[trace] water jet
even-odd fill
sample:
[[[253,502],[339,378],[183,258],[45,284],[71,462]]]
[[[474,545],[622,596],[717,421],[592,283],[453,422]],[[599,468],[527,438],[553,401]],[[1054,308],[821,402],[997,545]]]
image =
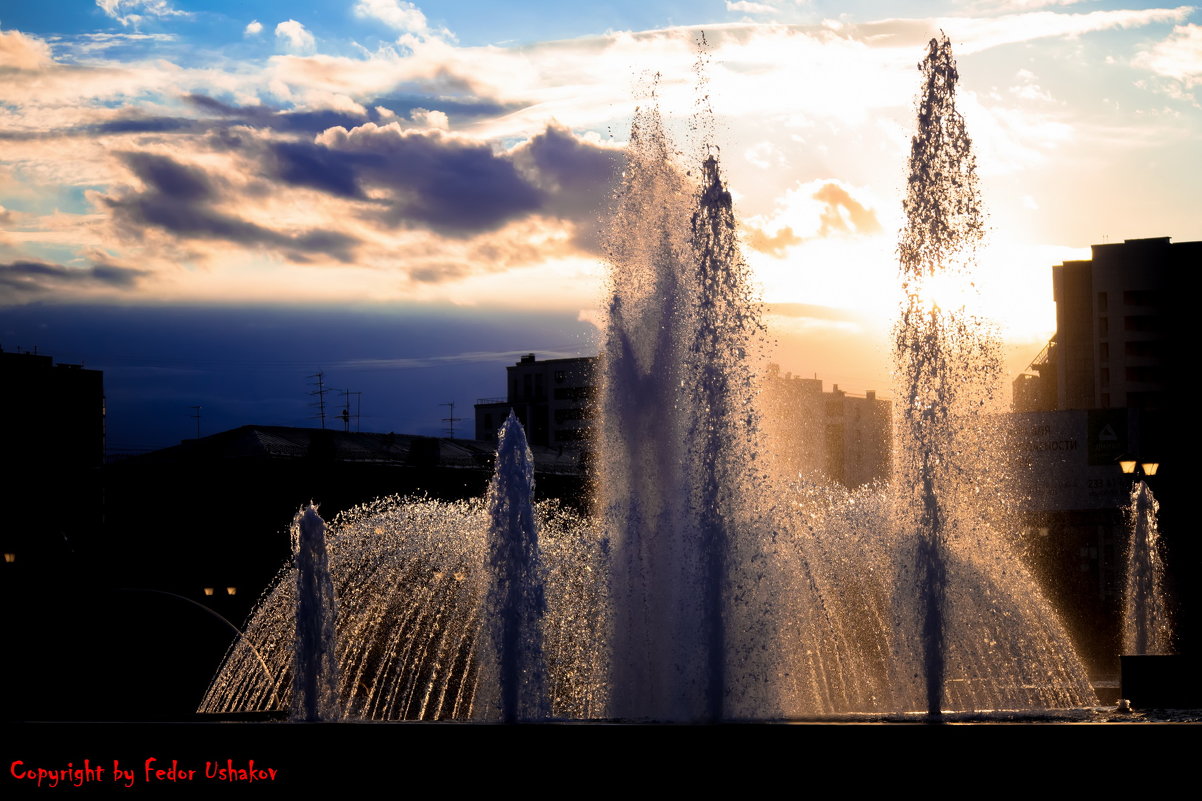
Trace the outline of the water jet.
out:
[[[390,497],[365,505],[330,522],[328,544],[337,615],[338,706],[350,719],[607,719],[653,721],[768,720],[832,715],[1080,707],[1094,700],[1071,642],[1005,537],[1005,484],[992,465],[982,412],[1001,364],[989,328],[966,308],[939,308],[923,289],[931,277],[967,274],[983,229],[971,144],[955,106],[956,67],[947,38],[932,40],[925,60],[899,254],[903,302],[895,337],[899,399],[894,482],[851,490],[773,475],[761,467],[755,355],[764,336],[747,266],[739,253],[735,214],[717,153],[708,149],[694,175],[678,162],[654,102],[636,112],[606,253],[611,268],[595,439],[597,498],[592,518],[532,500],[517,430],[506,424],[488,505]],[[251,665],[249,650],[235,643],[201,706],[204,712],[262,709],[287,687],[270,687],[265,675],[288,675],[295,581],[285,576],[265,598],[246,631],[274,672]]]

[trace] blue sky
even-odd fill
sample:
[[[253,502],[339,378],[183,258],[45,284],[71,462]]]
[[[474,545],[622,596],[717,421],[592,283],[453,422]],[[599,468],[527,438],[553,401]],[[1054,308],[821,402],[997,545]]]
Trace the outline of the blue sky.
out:
[[[698,35],[708,39],[707,96],[743,239],[782,366],[858,391],[888,388],[888,328],[896,303],[894,258],[919,62],[927,39],[944,29],[956,47],[961,77],[959,104],[974,140],[991,234],[981,255],[980,302],[1005,333],[1010,370],[1020,369],[1053,332],[1049,266],[1086,255],[1091,243],[1149,236],[1201,240],[1202,14],[1192,6],[1064,0],[970,0],[966,2],[610,2],[578,9],[557,3],[203,2],[184,0],[74,0],[0,5],[0,345],[31,347],[45,326],[106,309],[115,342],[125,321],[163,321],[162,308],[210,309],[215,316],[188,316],[202,330],[228,308],[325,309],[332,313],[397,314],[449,332],[474,315],[521,324],[543,314],[564,322],[563,337],[533,325],[524,344],[432,343],[429,353],[561,349],[601,323],[606,269],[601,243],[634,107],[647,101],[648,75],[659,73],[657,97],[687,168],[698,145],[688,125],[697,103]],[[94,331],[88,338],[54,341],[68,360],[118,363]],[[512,359],[481,366],[480,382]],[[334,361],[359,358],[350,344]]]

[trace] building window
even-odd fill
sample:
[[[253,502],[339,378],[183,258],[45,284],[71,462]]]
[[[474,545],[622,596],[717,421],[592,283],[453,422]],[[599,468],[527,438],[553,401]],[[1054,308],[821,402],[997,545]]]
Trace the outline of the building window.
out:
[[[1100,343],[1099,348],[1099,357],[1100,361],[1109,361],[1109,343]]]
[[[554,373],[554,379],[556,383],[563,383],[566,379],[566,372],[563,370],[556,370]]]
[[[1157,315],[1133,315],[1124,317],[1124,327],[1125,331],[1142,332],[1160,331],[1161,327],[1161,318]]]
[[[1104,316],[1098,317],[1098,333],[1099,337],[1108,337],[1108,317]]]
[[[1108,308],[1108,296],[1106,292],[1097,292],[1097,300],[1098,312],[1103,313],[1107,312]]]
[[[1109,387],[1110,383],[1110,372],[1109,368],[1100,368],[1100,382],[1102,387]]]
[[[1123,301],[1125,305],[1148,306],[1152,306],[1161,305],[1163,299],[1161,291],[1151,290],[1128,290],[1123,292]]]

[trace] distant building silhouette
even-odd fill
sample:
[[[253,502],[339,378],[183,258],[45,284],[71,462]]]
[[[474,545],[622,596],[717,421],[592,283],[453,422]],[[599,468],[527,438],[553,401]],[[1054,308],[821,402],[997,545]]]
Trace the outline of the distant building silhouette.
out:
[[[763,445],[777,470],[791,476],[823,477],[851,487],[890,477],[891,470],[892,424],[890,401],[877,398],[875,391],[869,390],[864,396],[852,395],[834,385],[831,391],[824,393],[822,380],[782,374],[778,365],[771,364],[762,380],[761,423]]]
[[[512,408],[524,426],[530,445],[584,447],[587,443],[591,418],[590,405],[595,395],[595,377],[596,357],[563,358],[538,361],[532,352],[524,356],[515,364],[507,367],[508,395],[504,398],[480,398],[475,406],[476,440],[495,442],[498,431]]]
[[[762,383],[762,449],[769,451],[775,467],[787,474],[834,480],[852,487],[889,476],[891,449],[891,404],[870,391],[864,396],[851,395],[836,386],[824,393],[822,380],[781,375],[778,365],[771,365]],[[596,393],[598,357],[538,360],[532,352],[507,368],[508,395],[504,398],[481,398],[476,405],[476,440],[495,442],[497,431],[511,409],[519,416],[531,445],[587,450],[594,415],[592,403]]]
[[[7,469],[4,484],[6,526],[2,526],[4,552],[13,554],[13,564],[27,564],[31,558],[54,559],[58,553],[74,548],[79,538],[93,533],[101,519],[100,471],[105,455],[105,405],[102,372],[71,364],[55,364],[51,356],[0,351],[0,440]]]

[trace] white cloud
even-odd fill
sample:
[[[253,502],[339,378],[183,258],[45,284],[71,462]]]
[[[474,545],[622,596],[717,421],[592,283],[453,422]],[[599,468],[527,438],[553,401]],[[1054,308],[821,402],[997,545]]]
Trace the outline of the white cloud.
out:
[[[755,14],[763,14],[774,13],[778,10],[771,6],[746,0],[726,0],[725,5],[727,10],[731,11]]]
[[[449,130],[449,118],[444,112],[436,110],[430,110],[422,108],[414,108],[410,113],[410,119],[421,126],[429,128],[434,128],[442,130]]]
[[[424,13],[414,4],[405,0],[359,0],[354,7],[355,15],[362,18],[375,19],[396,30],[421,36],[428,36],[432,34]]]
[[[1007,12],[1022,11],[1028,11],[1045,8],[1051,6],[1065,6],[1074,5],[1084,0],[999,0],[984,3],[981,10],[987,10]]]
[[[109,17],[120,22],[123,26],[136,25],[148,17],[189,16],[188,12],[181,11],[173,8],[169,0],[96,0],[96,5]]]
[[[1173,8],[1161,8],[1130,10],[1106,10],[1075,14],[1040,11],[989,18],[962,19],[950,18],[937,21],[941,27],[948,31],[959,55],[978,52],[1002,45],[1033,41],[1041,38],[1074,37],[1105,30],[1129,29],[1152,24],[1184,21],[1194,10],[1188,6]]]
[[[254,20],[247,24],[244,30],[244,36],[257,36],[263,31],[263,25],[258,20]]]
[[[303,24],[293,19],[278,23],[275,29],[275,35],[277,39],[282,40],[287,48],[294,52],[310,52],[315,49],[315,37],[306,29]]]
[[[39,38],[15,31],[0,31],[0,68],[20,70],[36,70],[51,66],[53,62],[50,46]]]
[[[1170,36],[1138,56],[1134,63],[1160,75],[1177,80],[1190,87],[1202,84],[1202,26],[1194,24],[1176,26]]]

